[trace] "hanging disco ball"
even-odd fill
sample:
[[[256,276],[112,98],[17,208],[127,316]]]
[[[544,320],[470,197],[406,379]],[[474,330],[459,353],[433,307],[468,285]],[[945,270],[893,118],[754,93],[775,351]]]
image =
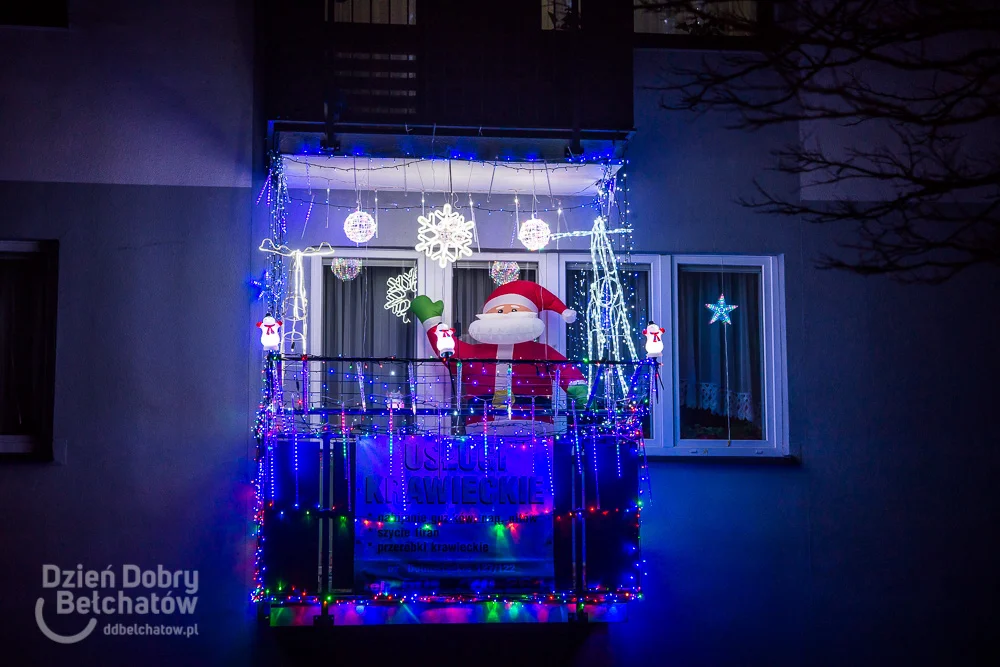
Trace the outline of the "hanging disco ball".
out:
[[[338,258],[333,259],[331,265],[331,270],[337,278],[343,281],[350,281],[355,279],[360,273],[362,266],[362,260],[359,258]]]
[[[523,245],[528,249],[534,251],[540,250],[546,246],[549,240],[551,233],[548,224],[541,220],[536,218],[532,218],[522,224],[518,232],[518,238]]]
[[[374,218],[369,214],[363,211],[358,210],[350,214],[344,221],[344,230],[346,235],[351,241],[359,244],[368,242],[375,235],[376,229],[376,224]]]
[[[498,261],[492,262],[490,269],[490,274],[492,278],[497,285],[503,285],[518,279],[520,270],[517,262],[511,261]]]

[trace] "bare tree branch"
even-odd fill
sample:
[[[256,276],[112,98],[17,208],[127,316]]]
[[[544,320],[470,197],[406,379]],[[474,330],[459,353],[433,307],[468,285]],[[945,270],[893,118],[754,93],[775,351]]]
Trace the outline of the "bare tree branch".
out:
[[[1000,266],[1000,150],[995,146],[1000,120],[1000,10],[986,0],[790,0],[764,3],[689,0],[635,3],[636,9],[666,20],[674,31],[752,39],[757,49],[706,54],[696,66],[674,66],[665,74],[663,109],[699,113],[722,112],[733,129],[750,130],[797,122],[803,130],[803,141],[775,152],[777,171],[799,179],[799,197],[792,199],[757,185],[757,196],[740,203],[763,213],[800,218],[814,223],[855,222],[857,240],[843,245],[841,256],[821,258],[819,266],[888,275],[910,282],[941,282],[972,265]],[[765,6],[774,10],[773,18],[760,14]]]

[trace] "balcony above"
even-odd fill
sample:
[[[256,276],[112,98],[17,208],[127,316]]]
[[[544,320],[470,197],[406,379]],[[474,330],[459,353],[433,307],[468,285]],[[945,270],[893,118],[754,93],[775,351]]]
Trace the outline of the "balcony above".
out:
[[[632,7],[614,0],[594,0],[587,5],[585,20],[574,30],[544,30],[538,1],[517,0],[501,3],[449,3],[442,0],[422,0],[413,19],[401,23],[345,20],[343,10],[319,0],[286,3],[267,0],[258,14],[261,54],[259,71],[267,120],[322,124],[332,136],[344,132],[398,132],[442,135],[460,133],[507,136],[522,133],[576,140],[625,134],[632,129]]]

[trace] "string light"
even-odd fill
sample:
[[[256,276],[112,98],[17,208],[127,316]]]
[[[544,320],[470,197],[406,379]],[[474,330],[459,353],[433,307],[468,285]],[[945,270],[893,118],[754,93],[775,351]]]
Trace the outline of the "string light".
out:
[[[303,258],[323,257],[333,255],[336,250],[328,243],[324,242],[316,246],[311,246],[301,250],[294,250],[283,244],[277,246],[271,238],[265,238],[261,243],[258,249],[263,252],[292,259],[292,294],[286,298],[284,306],[284,321],[289,322],[293,325],[285,330],[284,337],[290,344],[290,348],[294,351],[296,343],[301,343],[302,347],[301,352],[305,352],[306,330],[308,315],[308,303],[305,283]]]

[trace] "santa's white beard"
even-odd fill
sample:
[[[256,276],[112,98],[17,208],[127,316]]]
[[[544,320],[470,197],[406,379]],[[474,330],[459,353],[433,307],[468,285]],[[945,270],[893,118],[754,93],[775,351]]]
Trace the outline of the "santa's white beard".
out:
[[[478,319],[469,325],[468,332],[471,337],[482,343],[500,345],[508,345],[532,341],[539,337],[544,331],[544,323],[536,314],[529,312],[504,314],[494,313],[476,315]]]

